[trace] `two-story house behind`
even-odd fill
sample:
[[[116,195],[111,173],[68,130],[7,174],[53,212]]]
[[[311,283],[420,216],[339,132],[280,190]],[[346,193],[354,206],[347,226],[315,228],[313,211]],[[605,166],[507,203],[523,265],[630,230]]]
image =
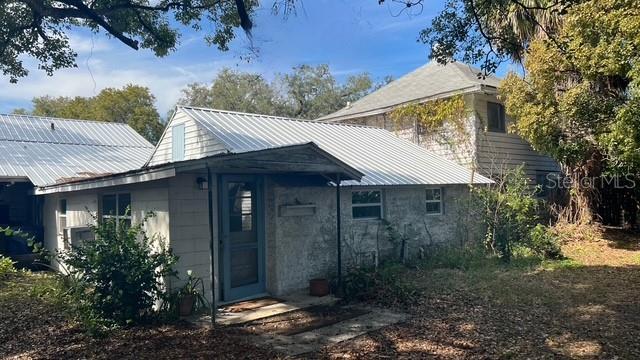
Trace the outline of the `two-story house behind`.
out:
[[[523,164],[526,174],[537,184],[543,185],[547,178],[547,174],[559,171],[559,165],[552,159],[533,150],[529,144],[517,135],[509,131],[511,120],[505,113],[504,107],[498,99],[497,90],[501,79],[493,75],[480,77],[480,70],[471,66],[457,62],[442,65],[435,62],[431,62],[423,66],[336,112],[318,119],[322,121],[360,124],[383,128],[393,131],[399,136],[410,140],[438,154],[455,161],[484,175],[495,176],[510,168]],[[420,125],[414,121],[399,121],[390,114],[396,109],[405,105],[449,98],[462,95],[465,108],[466,136],[453,136],[452,129],[445,125],[437,134],[422,130]]]

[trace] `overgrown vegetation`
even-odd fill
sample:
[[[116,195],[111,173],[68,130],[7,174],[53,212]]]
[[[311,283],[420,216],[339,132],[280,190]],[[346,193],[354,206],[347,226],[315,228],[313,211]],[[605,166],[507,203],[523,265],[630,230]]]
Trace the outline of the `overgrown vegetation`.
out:
[[[119,326],[136,324],[153,319],[158,313],[155,306],[169,299],[163,281],[167,277],[175,274],[173,267],[177,259],[160,238],[149,238],[144,229],[144,222],[130,226],[125,221],[112,219],[95,220],[95,225],[88,224],[95,236],[95,240],[69,245],[68,249],[61,249],[52,254],[44,254],[62,268],[65,291],[64,296],[67,296],[75,314],[89,332],[98,334],[103,331]]]
[[[484,225],[486,230],[484,242],[487,249],[504,260],[509,261],[517,248],[524,248],[543,258],[561,258],[561,252],[558,243],[559,239],[548,227],[541,224],[542,219],[540,215],[542,201],[536,198],[537,188],[532,187],[521,166],[512,170],[505,171],[496,181],[493,185],[486,187],[479,187],[472,189],[471,204],[469,208]]]
[[[343,298],[349,301],[371,301],[382,305],[391,306],[405,306],[414,303],[418,296],[418,289],[406,276],[409,270],[405,265],[394,262],[387,262],[378,267],[363,267],[355,268],[344,277],[343,282]]]

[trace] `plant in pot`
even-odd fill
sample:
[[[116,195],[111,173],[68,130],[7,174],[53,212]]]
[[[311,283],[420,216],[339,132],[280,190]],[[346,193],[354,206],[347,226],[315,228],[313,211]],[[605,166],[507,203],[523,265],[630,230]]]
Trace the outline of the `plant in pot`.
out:
[[[184,286],[178,291],[179,303],[179,316],[187,316],[192,314],[192,313],[208,307],[208,302],[204,295],[204,284],[201,278],[194,277],[192,270],[188,270],[187,273],[188,278]]]

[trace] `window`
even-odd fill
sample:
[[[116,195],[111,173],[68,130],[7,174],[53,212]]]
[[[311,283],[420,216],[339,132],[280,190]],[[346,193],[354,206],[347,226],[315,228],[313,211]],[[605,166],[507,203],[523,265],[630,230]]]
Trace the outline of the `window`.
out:
[[[63,245],[64,248],[67,249],[69,248],[69,235],[67,227],[67,203],[66,199],[60,199],[58,205],[58,232],[62,235]]]
[[[127,193],[123,193],[119,194],[114,194],[104,195],[102,198],[102,219],[116,219],[116,224],[123,222],[128,226],[131,226],[131,196]]]
[[[488,131],[495,132],[505,132],[506,126],[505,113],[504,106],[501,104],[492,102],[488,102],[487,105]]]
[[[442,189],[438,188],[430,188],[426,190],[426,213],[429,215],[438,215],[442,214]]]
[[[185,154],[185,129],[184,124],[179,124],[172,127],[172,161],[177,162],[175,161],[180,161],[184,160]]]
[[[255,189],[252,182],[230,182],[228,186],[229,212],[230,232],[249,232],[253,230],[254,197]]]
[[[377,190],[372,190],[368,191],[352,191],[352,215],[354,219],[382,219],[382,204],[381,191]]]

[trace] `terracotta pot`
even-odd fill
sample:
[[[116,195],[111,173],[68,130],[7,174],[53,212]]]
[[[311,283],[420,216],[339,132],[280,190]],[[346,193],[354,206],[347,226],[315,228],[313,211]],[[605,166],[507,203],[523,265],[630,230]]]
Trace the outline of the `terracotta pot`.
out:
[[[312,279],[309,281],[310,295],[312,296],[316,296],[320,297],[328,295],[330,291],[329,288],[329,281],[326,279],[322,278],[318,278],[316,279]]]
[[[180,302],[179,309],[179,315],[182,316],[187,316],[191,315],[194,303],[194,296],[192,295],[186,295],[184,296],[183,296]]]

